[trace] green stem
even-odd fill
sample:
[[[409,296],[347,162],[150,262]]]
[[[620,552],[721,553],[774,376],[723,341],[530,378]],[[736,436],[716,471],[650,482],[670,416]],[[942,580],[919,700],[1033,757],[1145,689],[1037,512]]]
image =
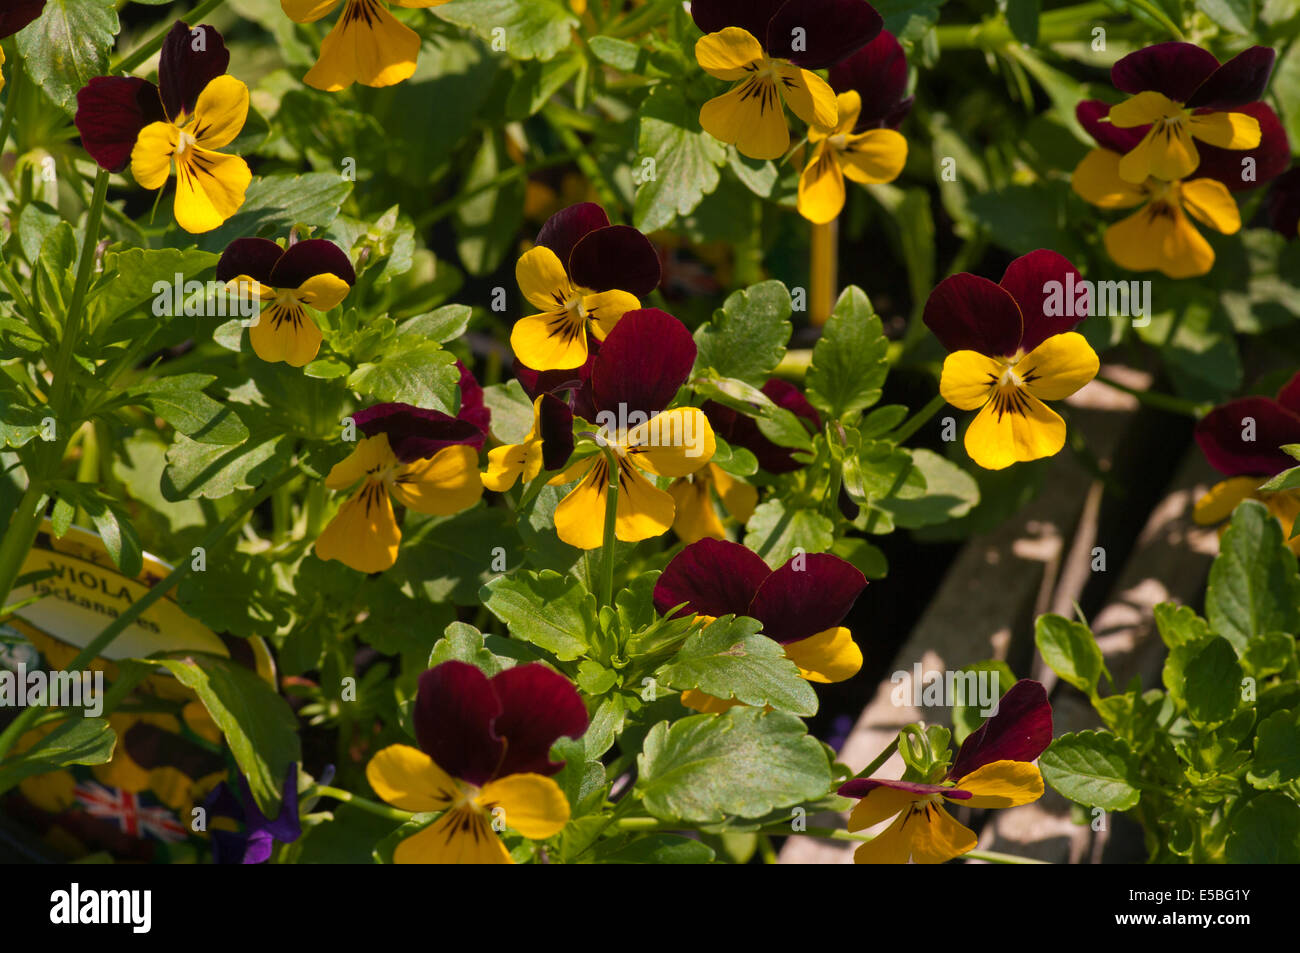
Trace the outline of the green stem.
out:
[[[897,445],[901,445],[948,403],[941,393],[933,398],[920,410],[902,424],[892,435]]]
[[[6,605],[15,581],[39,531],[45,508],[45,492],[41,482],[32,478],[0,541],[0,606]]]
[[[303,800],[313,797],[331,798],[380,817],[403,822],[409,821],[413,815],[408,812],[369,800],[342,789],[323,785],[317,785],[307,794],[303,796]]]
[[[867,766],[860,772],[854,776],[854,779],[865,778],[871,777],[874,772],[880,769],[887,760],[897,751],[899,742],[897,735],[894,740]]]
[[[601,606],[613,606],[613,585],[615,554],[617,509],[619,489],[619,463],[615,450],[610,446],[602,442],[602,450],[606,457],[608,468],[608,491],[606,505],[602,551],[601,584]]]
[[[94,659],[102,655],[104,651],[120,634],[153,605],[161,599],[192,571],[192,560],[184,559],[172,571],[101,631],[63,670],[68,671],[83,670]],[[296,475],[296,469],[289,468],[272,480],[268,481],[258,492],[250,496],[203,538],[199,545],[206,550],[214,549],[227,535],[241,524],[244,518],[282,485]],[[0,735],[0,761],[5,757],[42,709],[29,706]]]
[[[941,25],[934,30],[941,50],[986,49],[1000,47],[1018,41],[1004,17],[999,15],[975,24]],[[1089,2],[1044,13],[1041,18],[1038,39],[1039,45],[1080,39],[1086,32],[1083,28],[1090,22],[1118,15],[1117,11],[1104,2]]]
[[[1155,408],[1199,419],[1207,411],[1207,407],[1188,400],[1156,392],[1136,389],[1109,378],[1098,375],[1096,381],[1132,396],[1140,402]]]
[[[110,65],[109,75],[116,75],[122,72],[130,73],[160,50],[167,35],[175,22],[170,18],[147,40],[128,54]],[[192,27],[200,20],[219,6],[224,0],[204,0],[180,19]]]

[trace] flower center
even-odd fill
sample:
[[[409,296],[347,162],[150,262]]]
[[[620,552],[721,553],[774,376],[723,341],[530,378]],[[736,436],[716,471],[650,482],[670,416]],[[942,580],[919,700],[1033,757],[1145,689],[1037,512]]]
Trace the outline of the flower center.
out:
[[[178,141],[175,154],[178,158],[183,157],[191,147],[195,145],[197,141],[195,137],[183,129],[178,132]]]

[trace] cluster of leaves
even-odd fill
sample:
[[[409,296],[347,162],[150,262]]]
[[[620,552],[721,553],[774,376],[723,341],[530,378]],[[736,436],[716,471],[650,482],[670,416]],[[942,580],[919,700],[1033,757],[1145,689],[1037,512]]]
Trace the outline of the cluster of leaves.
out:
[[[1168,653],[1161,675],[1163,688],[1144,689],[1138,678],[1123,690],[1100,695],[1101,678],[1111,679],[1096,641],[1086,625],[1050,614],[1037,620],[1036,641],[1043,658],[1062,679],[1087,695],[1106,729],[1067,733],[1057,738],[1039,761],[1046,782],[1078,805],[1107,812],[1129,812],[1143,825],[1151,862],[1300,863],[1300,669],[1297,664],[1296,632],[1300,632],[1300,583],[1295,555],[1283,543],[1281,528],[1260,503],[1248,501],[1239,506],[1221,540],[1221,552],[1212,566],[1204,619],[1188,607],[1167,603],[1156,606],[1155,621]]]

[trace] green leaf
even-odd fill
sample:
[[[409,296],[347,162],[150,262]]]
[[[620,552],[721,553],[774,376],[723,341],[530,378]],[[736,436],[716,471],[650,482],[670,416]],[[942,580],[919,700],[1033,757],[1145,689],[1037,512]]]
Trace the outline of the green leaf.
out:
[[[236,445],[200,443],[178,433],[166,456],[167,465],[162,475],[161,487],[164,498],[173,502],[199,497],[214,499],[228,495],[238,489],[251,489],[281,472],[289,463],[294,440],[271,428],[253,433],[248,440]]]
[[[482,588],[480,595],[484,606],[509,627],[512,636],[549,651],[562,661],[576,660],[588,651],[590,635],[596,631],[596,599],[576,579],[548,570],[540,572],[522,571],[493,580]]]
[[[939,19],[940,8],[946,0],[879,0],[874,5],[884,19],[885,28],[902,41],[912,43],[924,37]]]
[[[0,372],[0,446],[14,448],[22,447],[42,433],[44,413],[29,404],[27,395],[13,380]]]
[[[1255,0],[1196,0],[1196,8],[1220,26],[1234,33],[1245,35],[1250,34],[1253,29],[1256,15]]]
[[[638,159],[633,163],[639,180],[634,203],[634,225],[643,232],[658,231],[671,225],[677,217],[689,215],[704,197],[717,189],[720,179],[719,167],[726,162],[727,153],[724,146],[700,128],[697,109],[669,84],[657,84],[639,109]]]
[[[806,379],[807,395],[810,402],[826,415],[842,420],[849,420],[877,402],[888,371],[886,356],[888,345],[881,323],[865,293],[856,286],[849,286],[840,296],[813,351]]]
[[[203,390],[217,378],[213,375],[192,373],[168,376],[132,389],[132,395],[143,401],[152,412],[163,419],[181,433],[201,443],[228,445],[243,443],[249,436],[247,428],[229,406],[222,404],[205,394]]]
[[[734,698],[748,705],[760,708],[766,706],[804,716],[815,715],[818,706],[817,697],[811,685],[800,675],[798,667],[786,657],[781,645],[760,634],[761,624],[753,619],[729,616],[713,622],[690,636],[671,662],[660,668],[655,674],[664,685],[681,691],[696,689],[723,700]]]
[[[846,536],[837,539],[831,549],[832,553],[851,563],[869,579],[876,580],[884,578],[888,572],[888,562],[884,552],[871,543],[861,538]]]
[[[1189,607],[1172,603],[1161,603],[1154,607],[1153,614],[1161,639],[1168,648],[1172,649],[1178,645],[1203,641],[1211,635],[1208,624]]]
[[[526,180],[521,176],[468,198],[458,206],[454,219],[458,253],[466,271],[477,278],[494,272],[515,244],[522,223]],[[470,162],[460,188],[466,192],[486,186],[505,168],[514,165],[507,155],[502,134],[488,132],[475,156]]]
[[[105,718],[68,718],[29,748],[0,764],[0,792],[10,789],[26,778],[75,765],[89,765],[106,764],[112,759],[116,742],[116,734]]]
[[[780,712],[766,713],[751,707],[735,707],[720,715],[692,715],[674,723],[658,722],[647,734],[639,757],[637,787],[647,811],[657,818],[695,823],[718,823],[730,816],[752,818],[825,795],[833,783],[826,748],[807,733],[806,726],[795,716]]]
[[[445,661],[455,660],[474,665],[489,677],[495,676],[506,667],[498,657],[484,646],[483,634],[473,626],[459,621],[451,623],[445,628],[443,637],[436,642],[431,652],[428,662],[428,668],[433,668]]]
[[[758,506],[747,524],[744,544],[755,551],[774,569],[792,558],[797,548],[809,553],[820,553],[829,550],[834,541],[834,526],[831,520],[816,510],[800,508],[788,510],[783,500],[772,499]]]
[[[1091,631],[1087,626],[1055,614],[1040,616],[1035,627],[1035,642],[1044,660],[1060,678],[1090,696],[1094,696],[1102,673],[1106,670],[1101,651]]]
[[[1300,711],[1278,711],[1261,721],[1256,732],[1254,762],[1247,775],[1247,779],[1254,787],[1262,789],[1276,789],[1300,778]]]
[[[146,661],[165,667],[185,686],[195,691],[224,736],[242,773],[247,777],[250,789],[259,808],[266,817],[278,816],[288,769],[302,759],[296,717],[286,701],[257,674],[231,660],[217,656],[195,653],[183,658],[151,659]]]
[[[1032,46],[1038,43],[1039,19],[1041,11],[1041,0],[999,0],[999,7],[1003,9],[1008,23],[1014,36],[1020,43]]]
[[[1228,720],[1236,710],[1241,701],[1243,673],[1233,646],[1225,638],[1213,638],[1188,661],[1184,670],[1184,689],[1189,717],[1198,726],[1211,726]]]
[[[457,304],[448,304],[426,313],[411,318],[403,322],[398,329],[398,338],[406,338],[410,337],[442,343],[458,338],[465,332],[472,316],[472,310],[469,306]]]
[[[697,840],[676,834],[662,834],[656,833],[644,836],[610,849],[597,848],[596,857],[600,863],[613,864],[709,864],[715,860],[715,850]],[[602,842],[602,847],[609,842]]]
[[[1297,658],[1297,645],[1295,637],[1286,633],[1274,632],[1250,640],[1242,657],[1243,666],[1248,673],[1257,679],[1295,669]]]
[[[504,384],[495,384],[484,388],[484,401],[491,413],[490,429],[493,437],[504,444],[519,444],[533,426],[533,412],[532,405],[518,380],[513,379]]]
[[[1239,653],[1244,650],[1250,638],[1272,631],[1300,634],[1300,579],[1297,575],[1295,556],[1284,546],[1281,527],[1262,504],[1248,499],[1236,508],[1230,524],[1220,539],[1220,551],[1211,568],[1206,599],[1206,614],[1212,630],[1228,639]]]
[[[572,31],[581,24],[567,4],[558,0],[452,0],[452,2],[432,8],[431,12],[447,22],[470,28],[483,39],[495,44],[499,36],[505,46],[504,53],[513,59],[526,60],[530,59],[549,60],[571,43]]]
[[[730,294],[710,321],[694,332],[698,350],[694,373],[701,374],[710,368],[720,376],[737,379],[760,388],[783,357],[792,331],[790,296],[785,284],[771,279]]]
[[[282,173],[254,178],[246,193],[245,201],[238,212],[217,229],[199,236],[173,231],[174,244],[183,246],[197,242],[200,249],[220,253],[237,237],[279,237],[295,225],[325,227],[333,222],[354,185],[334,172],[295,175]]]
[[[481,586],[502,572],[518,569],[523,560],[510,512],[502,507],[477,507],[449,517],[435,517],[421,521],[415,532],[407,534],[403,542],[400,561],[389,573],[396,580],[403,581],[433,603],[451,602],[460,605],[474,605]]]
[[[76,112],[76,93],[93,78],[108,73],[109,51],[119,30],[115,0],[48,0],[41,17],[17,34],[18,52],[30,77],[53,103],[70,116]]]
[[[1254,798],[1232,813],[1225,849],[1228,862],[1234,864],[1300,864],[1300,804],[1281,792],[1270,792]]]
[[[433,342],[429,341],[403,345],[390,351],[378,363],[364,363],[349,375],[347,383],[349,387],[383,402],[401,402],[454,414],[457,409],[459,372],[455,366],[455,355]]]
[[[909,529],[945,523],[968,514],[980,501],[979,483],[965,470],[942,456],[927,449],[920,448],[910,450],[912,466],[924,480],[925,492],[919,495],[901,493],[873,500],[873,506],[890,514],[897,526]]]
[[[1090,807],[1100,807],[1108,811],[1123,811],[1134,807],[1139,800],[1137,759],[1127,744],[1115,735],[1100,731],[1084,731],[1062,735],[1040,756],[1039,765],[1046,782],[1068,799]]]
[[[130,316],[146,317],[151,322],[182,316],[186,299],[185,284],[204,280],[217,263],[219,256],[211,252],[198,250],[121,248],[106,252],[102,272],[87,296],[86,305],[90,323],[100,333],[120,319]],[[178,315],[175,307],[177,295],[182,306]],[[181,288],[176,290],[177,276],[180,276]],[[165,294],[165,301],[155,304]]]

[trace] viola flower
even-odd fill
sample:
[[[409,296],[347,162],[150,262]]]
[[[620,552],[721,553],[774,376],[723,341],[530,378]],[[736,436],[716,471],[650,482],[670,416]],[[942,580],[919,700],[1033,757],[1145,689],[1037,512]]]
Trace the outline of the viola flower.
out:
[[[552,778],[564,765],[550,761],[550,748],[561,737],[580,738],[588,728],[588,714],[579,694],[567,679],[539,662],[517,665],[489,679],[477,668],[461,661],[447,661],[421,674],[412,718],[419,748],[395,743],[377,753],[367,766],[366,777],[380,798],[401,809],[415,812],[444,811],[439,820],[396,845],[394,863],[512,863],[510,855],[495,832],[497,818],[529,840],[544,840],[560,832],[569,821],[570,807],[562,791]]]
[[[981,410],[965,432],[964,445],[977,465],[994,470],[1056,454],[1063,448],[1067,429],[1062,418],[1042,402],[1066,398],[1094,378],[1099,368],[1098,356],[1074,327],[1085,318],[1092,303],[1084,296],[1066,301],[1064,289],[1085,287],[1077,271],[1062,255],[1041,249],[1012,261],[999,284],[964,272],[941,281],[928,298],[922,319],[949,352],[941,371],[940,392],[949,403],[962,410]]]
[[[699,112],[702,129],[721,141],[735,145],[742,154],[755,159],[777,159],[789,149],[789,136],[782,101],[808,126],[836,127],[837,108],[832,88],[811,70],[832,66],[875,37],[883,27],[880,15],[863,0],[697,0],[691,4],[691,16],[705,35],[696,43],[695,56],[702,69],[715,78],[736,83],[729,92],[709,100]]]
[[[647,238],[631,226],[611,226],[605,212],[595,203],[582,203],[557,212],[541,227],[534,247],[521,256],[516,265],[516,279],[526,299],[542,312],[518,320],[509,338],[514,353],[525,366],[541,371],[580,368],[588,360],[588,333],[602,341],[626,312],[640,308],[639,296],[647,295],[658,285],[661,273],[658,256]]]
[[[221,35],[209,25],[192,29],[178,21],[166,36],[160,56],[158,85],[133,77],[95,77],[78,92],[76,122],[84,147],[102,169],[119,173],[130,163],[135,181],[148,191],[163,188],[174,165],[178,179],[173,212],[180,227],[193,234],[212,231],[232,216],[242,205],[252,175],[244,159],[214,151],[233,142],[246,122],[250,96],[244,83],[224,73],[230,58]]]
[[[754,418],[714,401],[706,401],[702,407],[713,428],[729,445],[742,447],[753,453],[762,469],[771,474],[791,473],[806,466],[794,459],[794,449],[775,444],[763,434]],[[778,406],[790,411],[809,424],[814,432],[819,431],[822,425],[820,415],[796,386],[782,379],[772,377],[759,389]]]
[[[344,0],[345,4],[342,14],[322,43],[317,62],[304,78],[305,84],[324,91],[339,91],[357,82],[370,87],[392,86],[407,79],[415,72],[421,41],[420,36],[395,18],[386,8],[391,4],[406,8],[425,8],[442,5],[449,0]],[[302,24],[316,22],[332,11],[340,0],[280,0],[283,11],[293,22]]]
[[[615,526],[617,539],[634,542],[663,534],[673,525],[676,512],[673,496],[652,484],[645,474],[675,478],[686,476],[707,465],[717,447],[706,415],[696,407],[665,409],[693,369],[697,349],[690,333],[676,318],[656,308],[628,312],[604,341],[594,362],[591,380],[592,400],[601,440],[613,451],[620,472]],[[602,546],[609,489],[608,459],[603,451],[583,458],[550,481],[553,486],[579,481],[555,509],[554,522],[560,540],[587,551]]]
[[[532,482],[543,470],[552,471],[563,469],[573,451],[573,412],[566,403],[552,394],[543,393],[533,401],[533,425],[521,443],[501,446],[490,451],[488,457],[488,470],[481,475],[484,486],[496,492],[505,492],[522,476],[525,483]]]
[[[1269,223],[1270,227],[1289,239],[1295,239],[1300,233],[1300,166],[1281,176],[1274,182],[1267,199]]]
[[[656,583],[653,596],[656,610],[664,615],[680,605],[675,616],[697,615],[707,622],[725,615],[749,616],[761,622],[763,635],[781,644],[806,680],[819,683],[842,682],[859,672],[864,658],[849,629],[841,625],[867,583],[862,573],[845,560],[830,554],[799,554],[773,572],[758,554],[738,543],[705,538],[687,546],[670,561]],[[683,693],[682,703],[699,711],[722,711],[740,703],[732,699],[718,699],[696,689]]]
[[[18,33],[41,15],[47,0],[10,0],[6,9],[0,12],[0,40]],[[5,88],[5,78],[0,71],[0,92]],[[4,50],[0,47],[0,68],[5,62]]]
[[[241,293],[251,293],[267,303],[255,324],[250,327],[249,340],[259,359],[269,362],[283,361],[295,367],[302,367],[314,360],[319,351],[322,335],[309,311],[326,312],[341,303],[356,280],[355,271],[346,254],[333,242],[322,239],[311,239],[293,243],[286,249],[266,238],[244,238],[233,241],[224,251],[216,267],[217,280],[233,284]]]
[[[451,515],[472,507],[481,497],[484,488],[479,474],[477,446],[481,446],[484,432],[467,420],[401,403],[386,403],[352,414],[356,426],[365,436],[348,457],[333,467],[324,482],[327,488],[340,491],[357,487],[316,541],[315,554],[322,560],[337,559],[354,570],[369,573],[390,569],[396,561],[401,535],[392,507],[392,501],[427,515]]]
[[[729,515],[743,526],[751,518],[758,501],[758,488],[728,473],[712,462],[691,475],[675,480],[667,489],[675,502],[676,514],[672,528],[685,543],[692,543],[705,538],[726,540],[726,531],[714,507],[713,498],[715,493]]]
[[[1221,66],[1211,53],[1191,43],[1165,42],[1133,52],[1117,61],[1110,72],[1113,84],[1131,97],[1109,110],[1110,121],[1116,128],[1145,130],[1140,139],[1120,160],[1118,172],[1123,180],[1138,186],[1153,178],[1171,182],[1189,177],[1200,163],[1196,140],[1219,148],[1235,150],[1256,148],[1260,140],[1259,122],[1238,108],[1261,99],[1267,86],[1276,54],[1270,47],[1252,46]]]
[[[266,862],[270,857],[275,843],[292,843],[302,835],[299,813],[298,784],[298,764],[290,764],[283,789],[281,810],[275,819],[268,819],[257,805],[244,775],[238,774],[240,791],[238,799],[225,781],[213,788],[204,804],[209,817],[231,819],[244,827],[243,833],[211,826],[213,861],[218,864],[258,864]]]
[[[876,779],[852,779],[837,790],[841,796],[860,799],[848,818],[847,830],[858,831],[875,826],[892,817],[895,823],[854,851],[856,864],[944,863],[977,847],[977,835],[954,819],[944,807],[944,802],[974,808],[1007,808],[1034,802],[1045,792],[1039,768],[1033,763],[1052,740],[1052,712],[1043,686],[1034,680],[1019,680],[1000,700],[997,713],[963,741],[952,767],[938,784]]]
[[[860,132],[869,129],[897,129],[912,109],[914,97],[906,95],[908,83],[908,64],[902,46],[891,32],[883,29],[875,38],[844,60],[832,67],[829,72],[830,86],[838,93],[854,90],[860,95],[861,108],[852,132]]]
[[[815,224],[826,224],[838,217],[845,203],[845,177],[860,184],[875,184],[893,181],[902,171],[907,157],[907,144],[902,135],[892,129],[874,129],[853,133],[861,108],[861,98],[855,90],[837,95],[838,121],[833,127],[813,126],[809,132],[809,143],[813,148],[811,158],[800,177],[797,202],[799,213]]]
[[[1231,401],[1212,410],[1196,423],[1195,434],[1197,442],[1209,463],[1227,478],[1213,486],[1195,505],[1193,518],[1200,525],[1215,525],[1228,519],[1239,503],[1248,498],[1261,501],[1281,525],[1293,551],[1300,555],[1300,538],[1289,539],[1300,510],[1300,490],[1264,492],[1258,488],[1274,476],[1297,465],[1297,461],[1279,447],[1300,443],[1300,372],[1278,391],[1276,398],[1250,396]]]

